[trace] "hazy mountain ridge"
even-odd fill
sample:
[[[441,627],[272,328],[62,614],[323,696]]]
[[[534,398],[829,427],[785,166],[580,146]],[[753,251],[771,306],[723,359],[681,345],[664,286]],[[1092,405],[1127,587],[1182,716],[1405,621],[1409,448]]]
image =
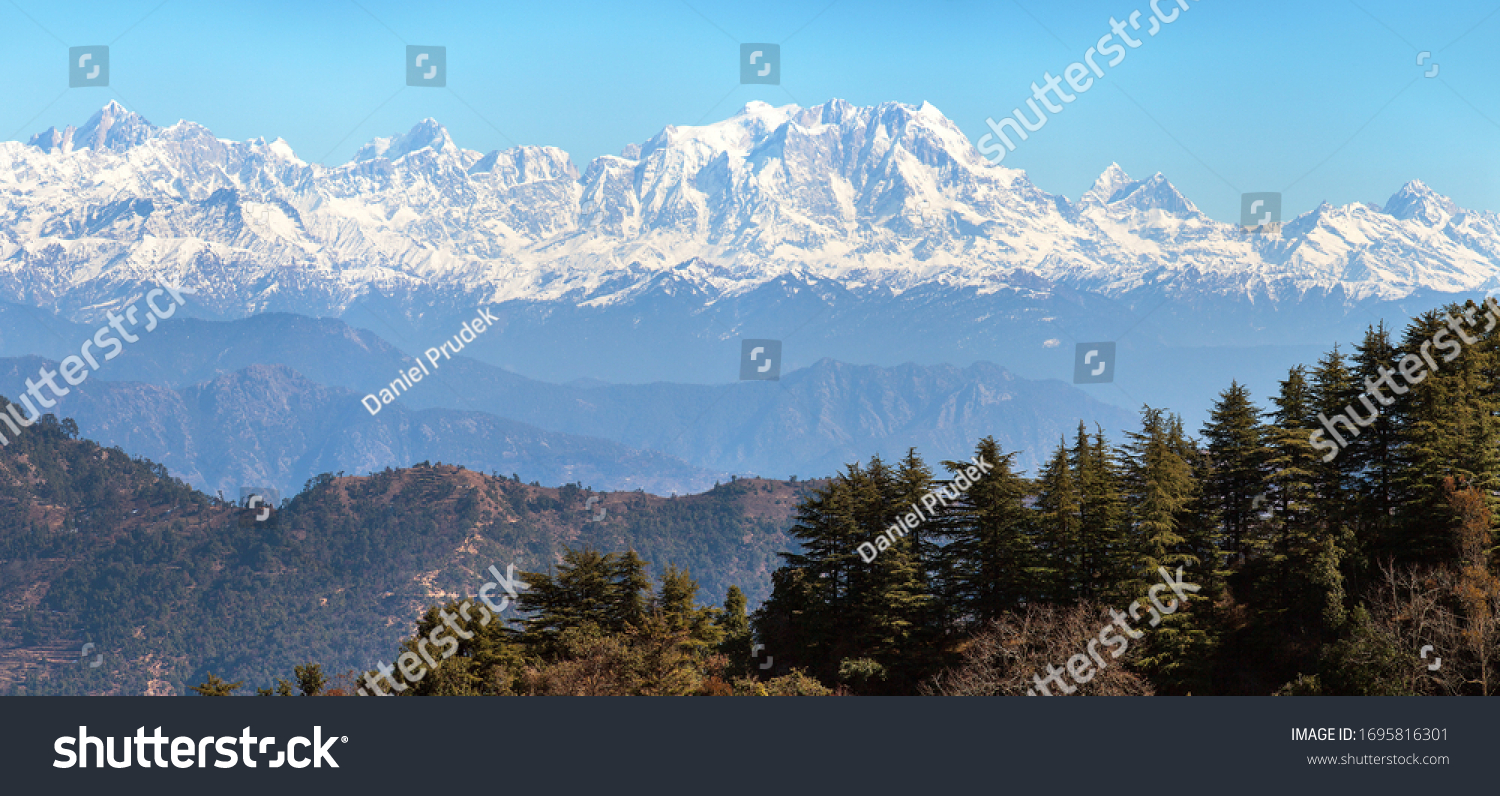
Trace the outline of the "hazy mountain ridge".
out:
[[[642,489],[659,494],[700,492],[731,473],[820,478],[877,453],[893,460],[915,446],[930,458],[963,457],[976,438],[993,434],[1024,468],[1033,470],[1061,435],[1070,435],[1080,420],[1115,432],[1134,425],[1134,417],[1061,382],[1025,380],[994,364],[878,367],[850,365],[826,359],[770,382],[557,385],[530,379],[461,355],[443,364],[373,418],[358,399],[382,387],[414,361],[378,336],[334,320],[270,313],[232,322],[169,319],[63,398],[56,412],[76,418],[85,435],[163,464],[193,485],[234,495],[239,485],[277,486],[287,495],[319,471],[360,473],[427,460],[450,462],[554,485],[575,481],[605,489]],[[39,358],[0,360],[0,393],[17,397],[44,362]],[[0,311],[0,340],[35,322],[33,313]],[[83,334],[52,318],[59,334]]]
[[[357,393],[312,382],[285,365],[253,365],[178,389],[133,381],[89,380],[71,389],[50,412],[76,420],[83,435],[166,466],[173,475],[198,488],[237,500],[240,487],[273,487],[290,496],[320,472],[346,472],[360,474],[427,461],[459,463],[478,471],[520,475],[553,486],[577,482],[604,489],[694,493],[705,491],[729,473],[709,471],[652,451],[639,451],[610,440],[547,431],[485,412],[437,408],[417,409],[394,403],[373,418],[360,406]],[[55,362],[30,357],[0,360],[0,394],[15,400],[44,363],[55,370]]]

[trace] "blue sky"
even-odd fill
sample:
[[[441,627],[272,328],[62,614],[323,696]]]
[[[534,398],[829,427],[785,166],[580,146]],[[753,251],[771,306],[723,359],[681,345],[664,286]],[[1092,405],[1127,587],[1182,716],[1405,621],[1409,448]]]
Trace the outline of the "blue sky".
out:
[[[889,100],[933,103],[977,142],[986,122],[1023,104],[1045,71],[1057,75],[1134,10],[1150,13],[1148,2],[853,2],[681,2],[425,3],[335,0],[206,4],[183,0],[60,4],[18,0],[0,5],[0,137],[22,139],[51,125],[79,124],[113,98],[161,125],[184,118],[204,124],[222,138],[283,137],[307,160],[342,162],[370,138],[401,132],[428,115],[445,124],[459,145],[483,151],[518,144],[559,145],[579,164],[653,135],[666,124],[693,124],[725,118],[750,100],[815,105],[837,96],[863,106]],[[1243,2],[1194,0],[1191,9],[1137,49],[1005,158],[1005,165],[1025,169],[1040,188],[1077,198],[1112,160],[1138,178],[1160,170],[1207,214],[1236,222],[1241,192],[1282,191],[1288,216],[1328,202],[1383,202],[1406,181],[1418,178],[1470,208],[1500,211],[1500,88],[1491,51],[1500,32],[1500,11],[1489,2]],[[444,45],[450,62],[448,89],[406,88],[403,66],[407,44]],[[739,86],[737,60],[740,42],[781,43],[782,86]],[[67,46],[110,44],[111,87],[67,89]],[[1416,64],[1421,49],[1434,53],[1425,66]]]

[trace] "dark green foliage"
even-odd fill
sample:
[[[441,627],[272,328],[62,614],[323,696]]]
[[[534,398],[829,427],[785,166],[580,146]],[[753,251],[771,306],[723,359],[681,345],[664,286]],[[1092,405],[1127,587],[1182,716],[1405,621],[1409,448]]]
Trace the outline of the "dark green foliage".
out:
[[[210,672],[205,682],[189,689],[203,696],[230,696],[243,686],[243,681],[228,683]]]
[[[1426,688],[1400,634],[1428,582],[1441,595],[1433,614],[1458,617],[1453,643],[1479,676],[1442,686],[1450,693],[1489,693],[1492,639],[1500,635],[1500,590],[1489,533],[1500,488],[1500,324],[1472,303],[1420,316],[1395,346],[1383,326],[1372,327],[1348,359],[1337,346],[1311,369],[1293,368],[1264,413],[1237,382],[1222,393],[1198,442],[1188,437],[1177,417],[1149,406],[1120,448],[1081,427],[1070,445],[1061,442],[1032,481],[1018,477],[990,439],[975,451],[997,467],[868,563],[857,555],[859,542],[874,540],[914,493],[945,489],[910,455],[902,465],[909,478],[890,478],[880,461],[847,470],[805,504],[793,533],[804,545],[773,578],[773,594],[755,615],[755,629],[780,657],[854,693],[898,693],[952,661],[990,620],[1018,621],[1038,604],[1078,605],[1094,599],[1122,607],[1142,598],[1163,570],[1181,570],[1202,592],[1147,633],[1130,665],[1161,693],[1316,693],[1414,693]],[[1426,362],[1428,376],[1407,389],[1389,381],[1402,359]],[[1335,433],[1346,443],[1332,455],[1317,443]],[[939,601],[936,609],[917,610],[925,587]],[[1425,580],[1408,572],[1416,566],[1438,566]]]
[[[975,458],[992,466],[989,473],[981,473],[960,497],[945,518],[943,529],[948,542],[942,549],[943,568],[948,585],[943,594],[950,618],[972,627],[984,624],[1009,611],[1018,610],[1036,593],[1044,573],[1042,551],[1037,549],[1035,512],[1025,506],[1030,485],[1013,471],[1014,453],[1002,453],[997,442],[989,436],[978,443]],[[972,463],[947,461],[944,466],[957,478]]]
[[[747,676],[751,670],[751,659],[754,653],[753,642],[747,610],[747,601],[742,591],[736,586],[730,586],[719,619],[720,629],[723,635],[719,650],[726,660],[726,670],[732,676]]]

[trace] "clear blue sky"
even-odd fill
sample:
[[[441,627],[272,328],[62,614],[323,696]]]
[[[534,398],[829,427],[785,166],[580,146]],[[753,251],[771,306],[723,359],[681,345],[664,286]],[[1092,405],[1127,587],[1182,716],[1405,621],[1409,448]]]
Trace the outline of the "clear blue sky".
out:
[[[22,138],[52,125],[78,124],[112,98],[161,125],[184,118],[204,124],[222,138],[285,137],[303,159],[339,163],[370,138],[404,131],[424,116],[439,119],[463,147],[484,151],[520,143],[560,146],[579,164],[653,135],[665,125],[724,119],[749,100],[816,105],[836,96],[858,104],[931,101],[977,142],[987,116],[1004,116],[1030,96],[1030,82],[1061,71],[1135,9],[1150,14],[1148,2],[856,2],[814,3],[651,0],[644,2],[453,3],[328,0],[205,4],[186,0],[49,3],[5,0],[0,12],[0,138]],[[1493,52],[1500,27],[1495,1],[1453,2],[1195,0],[1178,20],[1141,46],[1004,160],[1027,171],[1039,188],[1076,198],[1112,160],[1139,178],[1160,170],[1210,216],[1237,221],[1240,191],[1284,191],[1288,216],[1326,202],[1383,202],[1406,181],[1419,178],[1471,209],[1500,210],[1500,89]],[[403,88],[406,44],[447,46],[450,90]],[[111,44],[111,88],[67,89],[67,46]],[[782,43],[783,86],[738,85],[738,42]],[[1427,67],[1416,64],[1419,49],[1435,53]],[[1434,61],[1438,77],[1421,77]]]

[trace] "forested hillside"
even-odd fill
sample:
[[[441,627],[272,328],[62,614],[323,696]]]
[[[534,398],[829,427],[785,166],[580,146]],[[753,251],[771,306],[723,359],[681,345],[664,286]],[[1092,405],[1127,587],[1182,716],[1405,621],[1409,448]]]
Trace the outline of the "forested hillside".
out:
[[[893,463],[874,457],[826,481],[798,484],[745,479],[684,499],[551,488],[429,463],[362,478],[322,475],[264,524],[174,482],[158,467],[79,440],[71,423],[40,422],[0,451],[0,545],[6,683],[29,692],[176,692],[196,681],[200,693],[228,693],[249,683],[270,693],[292,693],[289,673],[305,693],[368,693],[375,672],[401,694],[1493,694],[1500,690],[1500,587],[1493,538],[1500,479],[1500,311],[1467,303],[1417,317],[1397,338],[1379,325],[1353,348],[1292,369],[1274,395],[1258,398],[1230,383],[1196,435],[1164,408],[1143,407],[1140,428],[1118,440],[1082,425],[1047,454],[1036,478],[1018,475],[1014,454],[986,436],[968,461],[924,463],[914,452]],[[488,567],[515,564],[527,584],[503,618],[469,616]],[[88,639],[110,663],[97,669],[61,658]]]
[[[264,680],[298,662],[316,659],[338,669],[371,666],[432,601],[475,595],[492,567],[547,571],[569,545],[635,549],[655,572],[669,564],[693,571],[718,595],[737,583],[757,602],[766,594],[776,552],[793,544],[784,532],[804,484],[741,479],[695,496],[662,498],[642,493],[590,493],[574,484],[554,489],[431,463],[362,477],[320,476],[263,523],[228,503],[196,493],[155,466],[78,438],[73,422],[45,419],[19,433],[0,453],[0,685],[11,693],[180,693],[210,670],[231,677]],[[79,661],[83,644],[92,642],[87,662]],[[100,667],[86,665],[102,653]]]
[[[1276,394],[1259,403],[1238,383],[1227,386],[1197,437],[1163,409],[1145,407],[1140,429],[1117,441],[1083,426],[1053,449],[1036,479],[1023,478],[993,437],[981,440],[970,461],[928,464],[916,456],[854,464],[802,502],[791,533],[802,549],[784,553],[771,596],[751,617],[749,637],[735,596],[701,618],[682,606],[683,583],[664,578],[656,591],[620,562],[583,550],[561,582],[520,600],[533,611],[521,628],[489,630],[479,658],[467,646],[427,685],[407,693],[819,693],[805,678],[847,694],[1495,694],[1500,688],[1500,593],[1493,534],[1500,475],[1500,317],[1472,304],[1419,316],[1396,340],[1382,327],[1372,328],[1350,354],[1334,349],[1312,366],[1291,369]],[[430,623],[405,644],[417,650]]]
[[[755,620],[759,638],[783,666],[804,666],[821,679],[860,692],[1027,693],[1051,665],[1091,669],[1068,684],[1082,693],[1248,694],[1289,693],[1376,694],[1494,694],[1500,687],[1500,591],[1492,536],[1500,477],[1500,362],[1496,316],[1471,303],[1420,316],[1395,341],[1383,326],[1372,328],[1350,354],[1335,348],[1313,366],[1291,369],[1277,393],[1258,403],[1237,383],[1224,390],[1197,438],[1162,408],[1143,408],[1140,430],[1114,441],[1083,427],[1053,450],[1037,479],[1019,478],[993,440],[981,441],[975,453],[995,466],[948,506],[866,562],[859,553],[932,489],[949,487],[963,463],[943,464],[936,475],[918,458],[853,466],[801,508],[794,534],[804,547],[775,574],[775,590]],[[1097,663],[1089,637],[1115,615],[1124,612],[1141,637]],[[1201,590],[1162,617],[1147,597],[1176,570]]]

